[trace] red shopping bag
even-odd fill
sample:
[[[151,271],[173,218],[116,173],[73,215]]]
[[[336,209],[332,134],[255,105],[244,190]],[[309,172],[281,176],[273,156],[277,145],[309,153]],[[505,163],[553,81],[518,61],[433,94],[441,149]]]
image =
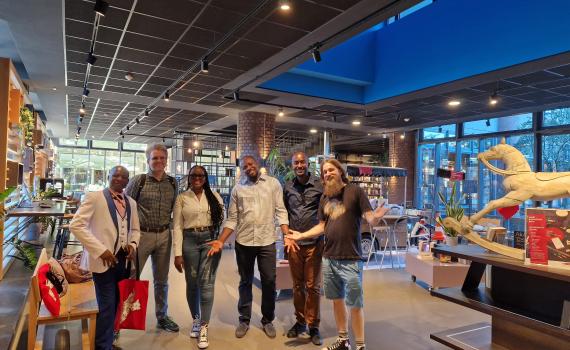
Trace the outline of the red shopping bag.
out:
[[[149,281],[145,280],[141,281],[139,278],[140,275],[138,267],[138,257],[137,255],[136,268],[136,279],[124,279],[118,283],[119,293],[119,301],[114,326],[115,331],[123,329],[145,330],[146,322],[146,315],[148,296]]]

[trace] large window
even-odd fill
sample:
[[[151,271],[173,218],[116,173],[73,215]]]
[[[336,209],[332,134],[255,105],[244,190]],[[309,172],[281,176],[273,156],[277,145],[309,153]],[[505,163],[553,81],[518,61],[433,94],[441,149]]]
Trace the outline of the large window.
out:
[[[422,140],[436,139],[451,138],[456,138],[456,124],[446,124],[448,125],[443,125],[435,127],[426,128],[422,130]]]
[[[532,129],[532,113],[527,113],[513,116],[480,120],[463,123],[464,131],[463,129],[464,135],[473,135],[494,133],[518,130]]]
[[[570,134],[561,134],[559,135],[551,135],[543,136],[542,143],[542,163],[543,171],[548,172],[570,172]],[[563,199],[559,199],[546,204],[547,206],[555,208],[570,208],[570,198],[565,198]]]
[[[416,196],[416,205],[421,208],[435,208],[440,211],[444,208],[438,203],[437,192],[439,191],[447,198],[450,194],[451,183],[448,179],[430,175],[439,168],[465,172],[465,179],[459,182],[459,195],[463,196],[462,205],[467,216],[471,215],[482,209],[491,201],[507,194],[503,185],[504,177],[491,171],[478,160],[477,155],[502,142],[503,137],[507,144],[514,146],[521,153],[534,172],[539,164],[544,172],[570,172],[570,134],[567,130],[570,123],[570,108],[562,108],[533,114],[529,113],[506,117],[466,122],[457,129],[453,126],[452,130],[458,130],[458,135],[451,141],[445,136],[440,135],[446,127],[432,127],[423,129],[418,150],[418,170]],[[502,225],[511,230],[524,230],[524,219],[525,209],[538,204],[529,200],[519,206],[519,211],[509,220],[502,220]],[[543,206],[555,208],[570,208],[570,198],[541,203]],[[504,168],[502,161],[492,160],[491,164],[499,168]],[[486,216],[500,218],[499,214],[495,211]],[[541,155],[541,159],[535,159],[535,152]],[[542,118],[542,122],[535,122],[533,118]],[[544,127],[535,129],[535,125]],[[539,138],[541,143],[536,143]]]
[[[561,109],[557,109],[544,111],[543,126],[548,127],[552,127],[566,125],[570,125],[570,108],[563,108]]]
[[[117,165],[124,165],[129,171],[132,178],[135,174],[145,173],[147,168],[145,152],[137,151],[121,151],[118,143],[109,141],[85,141],[86,147],[70,147],[64,146],[70,143],[60,138],[59,143],[60,147],[56,148],[55,167],[55,177],[64,179],[66,195],[74,191],[94,191],[104,189],[107,185],[108,179],[108,171],[113,167]],[[132,147],[140,149],[147,146],[140,144],[132,144]]]

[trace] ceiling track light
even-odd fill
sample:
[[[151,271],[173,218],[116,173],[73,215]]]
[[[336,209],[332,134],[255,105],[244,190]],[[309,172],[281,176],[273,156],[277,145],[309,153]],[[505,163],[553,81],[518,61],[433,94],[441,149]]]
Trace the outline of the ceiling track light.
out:
[[[315,44],[311,50],[311,54],[315,63],[321,62],[322,58],[321,59],[320,48],[321,44]]]
[[[486,124],[487,127],[490,127],[491,125],[490,119],[487,119],[485,124]]]
[[[136,124],[140,124],[140,119],[137,117],[135,120]]]
[[[81,130],[81,128],[83,127],[79,126],[77,128],[77,133],[79,134]]]
[[[279,3],[279,9],[283,11],[287,11],[291,10],[291,2],[288,0],[280,0]]]
[[[209,63],[207,58],[205,58],[201,60],[201,72],[206,73],[208,73],[209,69]]]
[[[82,115],[80,115],[78,121],[80,123],[82,123],[84,118],[84,116]]]
[[[144,116],[147,117],[149,116],[149,110],[147,109],[145,109]]]
[[[170,98],[169,90],[167,90],[164,94],[164,98],[163,98],[165,102],[169,102]]]
[[[102,0],[96,0],[95,3],[94,7],[94,11],[101,16],[103,16],[104,17],[109,6],[109,5],[106,1]]]
[[[119,133],[120,136],[124,136],[124,133],[122,129]]]
[[[128,71],[125,75],[125,79],[128,81],[132,81],[134,78],[134,77],[133,73],[129,72]]]
[[[87,87],[84,87],[82,95],[84,97],[88,97],[88,96],[90,92],[89,88],[88,90]]]
[[[126,128],[127,131],[131,130],[130,129],[130,125],[127,125]]]
[[[88,55],[86,60],[86,64],[87,63],[91,65],[94,65],[97,60],[97,57],[93,54],[92,50]]]
[[[166,141],[166,140],[163,136],[162,141],[164,144]]]
[[[239,95],[239,91],[234,91],[233,94],[233,100],[235,101],[239,101],[240,97]]]
[[[441,125],[440,127],[439,125],[438,129],[438,133],[442,133],[443,130]]]

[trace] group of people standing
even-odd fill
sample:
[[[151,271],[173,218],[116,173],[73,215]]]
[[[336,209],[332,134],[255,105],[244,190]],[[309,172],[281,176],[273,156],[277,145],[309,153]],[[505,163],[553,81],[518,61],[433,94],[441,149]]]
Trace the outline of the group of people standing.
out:
[[[273,322],[275,316],[276,244],[275,221],[280,226],[293,278],[293,294],[296,322],[286,334],[290,339],[307,333],[314,345],[322,345],[319,329],[321,277],[326,298],[332,300],[338,335],[337,339],[323,350],[347,350],[351,348],[348,336],[348,307],[357,350],[365,350],[360,232],[360,219],[364,218],[374,226],[388,209],[381,207],[373,211],[364,190],[349,182],[340,163],[332,158],[321,163],[321,179],[308,172],[308,159],[302,151],[293,155],[291,164],[296,177],[283,188],[277,179],[262,173],[257,159],[246,155],[240,160],[241,179],[233,188],[226,218],[222,197],[210,188],[206,169],[198,165],[191,167],[188,177],[188,189],[177,196],[178,190],[175,180],[166,174],[167,150],[162,144],[150,145],[146,152],[149,171],[130,180],[128,170],[120,165],[112,168],[109,174],[109,189],[87,194],[70,225],[71,232],[85,245],[82,267],[93,272],[99,311],[96,330],[96,349],[111,349],[119,334],[112,331],[118,300],[118,281],[133,275],[126,267],[127,261],[138,258],[142,268],[151,256],[158,328],[177,333],[180,327],[168,316],[168,277],[172,247],[174,251],[174,267],[185,275],[187,300],[193,320],[190,336],[197,339],[200,350],[208,347],[208,329],[214,298],[214,285],[224,243],[232,234],[236,235],[235,252],[240,280],[238,305],[239,321],[234,335],[238,338],[246,336],[251,322],[253,295],[252,288],[255,261],[260,274],[262,296],[261,307],[263,332],[270,338],[277,337]],[[173,216],[172,235],[170,224]]]

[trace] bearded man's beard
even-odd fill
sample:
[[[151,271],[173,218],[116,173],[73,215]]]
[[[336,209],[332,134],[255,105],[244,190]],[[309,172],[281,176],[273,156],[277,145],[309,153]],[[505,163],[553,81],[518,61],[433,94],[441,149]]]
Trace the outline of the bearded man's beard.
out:
[[[324,189],[323,194],[330,198],[338,196],[341,192],[343,188],[345,185],[341,180],[336,177],[333,177],[328,180],[325,181]]]

